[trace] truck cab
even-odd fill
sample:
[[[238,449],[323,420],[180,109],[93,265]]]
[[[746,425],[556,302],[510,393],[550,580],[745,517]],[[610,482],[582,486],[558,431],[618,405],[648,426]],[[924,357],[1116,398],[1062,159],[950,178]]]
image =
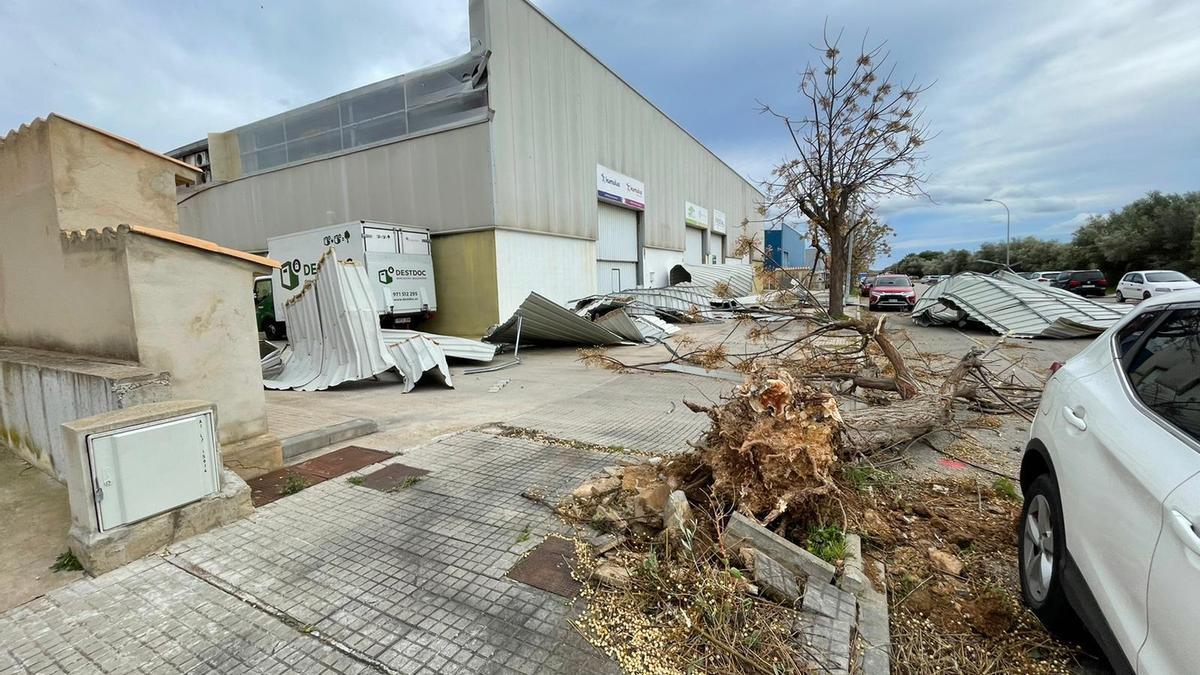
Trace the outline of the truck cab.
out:
[[[268,275],[254,278],[254,297],[257,327],[260,332],[264,333],[267,340],[278,340],[286,337],[286,330],[283,322],[276,320],[272,290],[272,277]]]

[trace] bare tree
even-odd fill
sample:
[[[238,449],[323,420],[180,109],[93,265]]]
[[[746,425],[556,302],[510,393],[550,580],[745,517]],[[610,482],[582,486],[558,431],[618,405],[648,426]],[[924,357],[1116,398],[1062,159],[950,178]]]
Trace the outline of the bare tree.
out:
[[[829,314],[840,317],[844,312],[845,282],[848,240],[852,233],[872,222],[870,204],[884,195],[922,196],[924,177],[919,171],[928,130],[916,105],[918,96],[927,88],[910,81],[906,87],[893,83],[894,70],[882,45],[869,49],[864,41],[852,63],[847,66],[839,48],[840,36],[832,40],[826,31],[818,67],[811,65],[802,74],[799,89],[803,104],[800,112],[791,116],[764,104],[762,110],[784,121],[798,156],[779,165],[764,186],[769,196],[766,212],[773,221],[803,215],[827,243],[830,280]]]

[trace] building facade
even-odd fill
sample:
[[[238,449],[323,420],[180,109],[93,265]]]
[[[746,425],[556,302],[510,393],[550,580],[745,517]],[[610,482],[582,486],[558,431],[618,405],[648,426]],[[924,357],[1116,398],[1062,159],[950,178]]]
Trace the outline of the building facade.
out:
[[[428,329],[475,336],[507,317],[532,290],[558,301],[635,286],[666,286],[669,267],[680,262],[724,262],[763,198],[760,192],[525,0],[469,0],[471,47],[462,57],[358,89],[189,144],[170,154],[186,161],[201,162],[212,180],[180,194],[180,220],[183,231],[246,251],[265,251],[268,237],[363,218],[426,227],[432,231],[439,314]]]
[[[806,259],[806,243],[804,234],[788,224],[780,224],[767,228],[763,233],[764,252],[763,259],[763,264],[766,269],[797,268],[811,265],[811,259]]]

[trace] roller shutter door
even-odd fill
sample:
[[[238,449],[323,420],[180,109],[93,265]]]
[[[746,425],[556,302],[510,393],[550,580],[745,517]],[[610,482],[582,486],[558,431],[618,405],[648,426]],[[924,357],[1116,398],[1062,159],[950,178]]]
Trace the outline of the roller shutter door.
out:
[[[710,252],[716,256],[716,263],[721,264],[725,262],[725,235],[710,233]]]
[[[599,202],[598,210],[597,268],[598,282],[597,290],[601,293],[610,293],[634,287],[638,284],[638,250],[637,215],[634,211]]]
[[[685,243],[684,262],[691,264],[702,264],[705,262],[703,258],[703,230],[697,228],[685,227]]]

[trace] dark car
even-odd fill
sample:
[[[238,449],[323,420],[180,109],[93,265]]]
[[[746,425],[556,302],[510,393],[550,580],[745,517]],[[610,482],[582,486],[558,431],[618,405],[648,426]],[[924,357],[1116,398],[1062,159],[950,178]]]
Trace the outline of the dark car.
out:
[[[916,299],[916,295],[910,278],[904,275],[881,275],[876,278],[869,291],[869,309],[873,311],[883,307],[895,307],[911,311]]]
[[[859,285],[859,293],[860,297],[869,297],[871,287],[875,281],[875,277],[869,276],[861,281]]]
[[[1080,295],[1091,295],[1102,296],[1106,293],[1107,282],[1102,272],[1098,270],[1076,270],[1062,272],[1050,283],[1054,287],[1064,289]]]

